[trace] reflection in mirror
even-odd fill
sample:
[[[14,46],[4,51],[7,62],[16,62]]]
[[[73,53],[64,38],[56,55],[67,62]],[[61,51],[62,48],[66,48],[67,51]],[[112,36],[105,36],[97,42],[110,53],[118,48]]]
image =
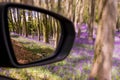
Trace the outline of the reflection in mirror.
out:
[[[16,8],[9,8],[8,11],[8,23],[10,35],[14,51],[17,61],[20,64],[26,64],[40,60],[45,59],[54,55],[54,51],[55,51],[60,39],[61,33],[61,31],[60,22],[53,17],[49,16],[50,15],[45,14],[35,11],[28,10],[24,9]]]

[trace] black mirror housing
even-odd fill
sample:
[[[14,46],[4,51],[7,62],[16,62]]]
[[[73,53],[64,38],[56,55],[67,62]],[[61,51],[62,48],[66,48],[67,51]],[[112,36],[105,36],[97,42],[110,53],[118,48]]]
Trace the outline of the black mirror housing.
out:
[[[1,35],[0,42],[0,66],[3,67],[11,67],[20,68],[36,66],[44,65],[59,61],[60,61],[66,58],[68,55],[71,49],[74,42],[75,34],[74,26],[72,22],[64,17],[56,13],[40,8],[27,5],[20,4],[14,3],[0,3],[0,12],[1,10],[0,15],[0,37]],[[12,43],[10,39],[10,35],[8,25],[8,17],[7,15],[9,7],[25,9],[32,10],[46,14],[51,16],[57,19],[58,21],[59,19],[61,29],[62,29],[60,41],[56,49],[55,54],[54,56],[38,61],[28,64],[19,64],[16,59],[15,57],[13,48]]]

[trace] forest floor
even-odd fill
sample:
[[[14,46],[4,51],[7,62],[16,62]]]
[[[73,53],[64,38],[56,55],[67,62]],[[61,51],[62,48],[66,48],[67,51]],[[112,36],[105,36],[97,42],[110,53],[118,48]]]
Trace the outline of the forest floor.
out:
[[[15,78],[17,78],[19,80],[87,80],[88,77],[92,66],[92,61],[94,56],[93,45],[94,47],[94,42],[92,42],[88,41],[86,33],[85,34],[83,30],[83,35],[82,33],[80,38],[78,38],[76,37],[74,44],[69,56],[64,60],[59,62],[43,66],[37,67],[28,68],[22,69],[18,69],[4,68],[0,68],[0,74],[3,75],[9,76]],[[120,80],[120,36],[119,38],[120,33],[116,32],[115,38],[113,58],[112,76],[112,80]]]
[[[15,37],[11,37],[13,48],[13,49],[15,53],[16,58],[18,62],[18,63],[23,64],[25,64],[40,60],[44,59],[52,55],[53,55],[54,51],[54,47],[53,49],[52,46],[44,43],[43,44],[40,42],[36,42],[35,40],[31,40],[27,38],[21,36],[17,36]]]

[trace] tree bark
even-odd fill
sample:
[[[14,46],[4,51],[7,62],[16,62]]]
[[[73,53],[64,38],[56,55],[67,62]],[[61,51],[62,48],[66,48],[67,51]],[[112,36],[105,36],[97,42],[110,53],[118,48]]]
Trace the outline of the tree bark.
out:
[[[101,18],[99,19],[99,21],[100,19],[99,24],[97,35],[96,41],[94,47],[94,60],[92,68],[89,79],[92,80],[90,79],[105,80],[111,80],[111,76],[112,62],[112,57],[114,45],[114,35],[116,26],[117,18],[117,9],[116,11],[117,7],[116,2],[115,0],[99,0],[102,2],[99,5],[102,7],[100,8],[101,10],[100,12]]]
[[[90,6],[89,10],[91,10],[89,12],[90,16],[89,23],[88,21],[89,29],[88,27],[89,31],[89,35],[88,38],[90,41],[93,40],[93,33],[94,21],[95,9],[95,0],[91,0]]]
[[[48,43],[49,43],[49,33],[47,20],[47,15],[45,14],[43,14],[43,25],[44,23],[43,30],[43,42]]]
[[[26,17],[25,18],[26,14],[25,16],[25,11],[23,9],[23,21],[22,30],[22,34],[24,37],[28,37],[28,34],[27,31],[28,33],[27,28]]]

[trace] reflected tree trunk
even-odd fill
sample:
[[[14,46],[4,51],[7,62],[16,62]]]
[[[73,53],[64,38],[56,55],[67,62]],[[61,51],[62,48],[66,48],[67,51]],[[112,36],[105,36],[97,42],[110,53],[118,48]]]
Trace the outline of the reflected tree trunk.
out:
[[[49,43],[49,34],[47,21],[47,15],[44,15],[43,13],[44,18],[43,16],[43,25],[44,23],[43,30],[43,42],[48,43]]]
[[[43,30],[43,42],[48,43],[49,43],[49,31],[48,33],[49,30],[48,29],[47,16],[46,14],[41,15],[43,16],[43,25],[44,23]],[[45,0],[45,6],[44,4],[45,8],[49,9],[48,8],[48,0]]]
[[[22,34],[22,30],[21,23],[21,16],[20,11],[21,10],[17,9],[17,17],[18,21],[17,22],[17,26],[18,34]]]
[[[27,27],[26,18],[25,11],[23,9],[23,20],[22,31],[22,35],[26,37],[28,37],[27,31]]]
[[[55,46],[54,47],[56,48],[58,44],[60,35],[60,29],[59,28],[60,26],[58,21],[56,21],[55,24],[56,33],[55,34]]]
[[[37,15],[37,22],[38,20],[37,25],[37,29],[38,33],[37,31],[38,37],[39,42],[41,40],[40,37],[41,36],[40,33],[41,33],[40,30],[40,26],[42,26],[40,20],[40,16],[38,12]]]

